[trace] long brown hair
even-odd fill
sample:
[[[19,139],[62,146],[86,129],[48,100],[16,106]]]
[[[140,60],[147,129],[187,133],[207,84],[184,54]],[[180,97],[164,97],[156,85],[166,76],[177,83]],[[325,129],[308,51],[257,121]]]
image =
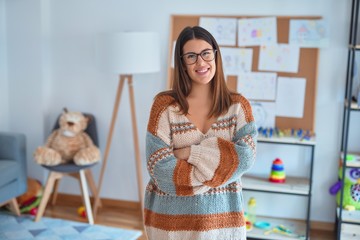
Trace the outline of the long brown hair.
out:
[[[176,41],[174,57],[174,77],[171,90],[159,93],[158,95],[171,95],[180,108],[180,112],[187,115],[189,107],[186,97],[190,94],[192,87],[192,81],[186,71],[182,59],[184,44],[190,40],[197,39],[203,40],[210,44],[212,48],[217,50],[215,58],[216,70],[214,77],[211,81],[212,101],[212,107],[208,115],[210,117],[214,116],[217,117],[227,112],[231,104],[231,92],[227,87],[224,75],[220,50],[215,38],[205,29],[199,26],[192,27],[185,27],[179,35]]]

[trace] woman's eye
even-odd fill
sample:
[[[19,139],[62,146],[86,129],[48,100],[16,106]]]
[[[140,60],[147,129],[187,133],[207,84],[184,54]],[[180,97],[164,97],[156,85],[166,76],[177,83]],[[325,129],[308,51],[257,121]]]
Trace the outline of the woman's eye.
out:
[[[203,51],[202,56],[204,56],[204,57],[209,55],[211,53],[208,51],[205,52],[204,53]]]
[[[196,57],[196,55],[194,54],[188,54],[187,57],[187,59],[195,59]]]

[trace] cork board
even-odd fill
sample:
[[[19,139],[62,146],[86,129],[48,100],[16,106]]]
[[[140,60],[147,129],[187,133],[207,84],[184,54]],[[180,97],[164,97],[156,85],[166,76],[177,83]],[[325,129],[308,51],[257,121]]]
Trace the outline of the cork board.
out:
[[[303,116],[302,118],[280,117],[276,117],[275,122],[276,127],[283,129],[294,128],[314,131],[315,127],[315,110],[317,78],[318,50],[317,48],[300,48],[300,55],[298,72],[294,73],[282,72],[276,72],[279,77],[297,77],[306,79],[304,110]],[[173,75],[173,68],[171,67],[173,50],[173,44],[184,27],[199,25],[199,21],[200,17],[234,18],[238,19],[260,17],[260,16],[231,16],[209,15],[171,15],[169,46],[168,73],[167,87],[170,88]],[[288,43],[290,19],[321,19],[321,16],[277,16],[277,43]],[[253,49],[253,54],[252,67],[251,71],[256,72],[262,72],[258,70],[259,50],[259,46],[247,47]],[[230,89],[236,90],[237,86],[237,76],[228,76],[227,83]]]

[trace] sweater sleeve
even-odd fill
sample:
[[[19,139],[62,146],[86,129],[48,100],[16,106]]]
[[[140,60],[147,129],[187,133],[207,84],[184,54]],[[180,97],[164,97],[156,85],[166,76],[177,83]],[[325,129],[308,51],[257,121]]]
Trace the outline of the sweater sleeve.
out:
[[[173,177],[176,166],[181,162],[185,162],[184,160],[176,159],[173,153],[172,146],[170,123],[167,111],[173,99],[169,96],[161,96],[156,98],[152,106],[147,129],[146,142],[146,147],[147,169],[152,181],[162,193],[172,195],[176,195],[176,189],[178,188],[173,181]]]
[[[193,169],[190,174],[190,179],[198,185],[202,182],[202,187],[195,187],[195,193],[201,193],[206,191],[206,186],[212,188],[226,185],[239,179],[245,172],[249,170],[255,161],[256,153],[256,144],[257,130],[252,113],[250,103],[242,95],[235,95],[234,104],[230,109],[233,113],[236,119],[236,123],[235,132],[233,138],[229,140],[217,137],[212,137],[205,139],[198,145],[192,145],[190,156],[187,162],[193,166]]]

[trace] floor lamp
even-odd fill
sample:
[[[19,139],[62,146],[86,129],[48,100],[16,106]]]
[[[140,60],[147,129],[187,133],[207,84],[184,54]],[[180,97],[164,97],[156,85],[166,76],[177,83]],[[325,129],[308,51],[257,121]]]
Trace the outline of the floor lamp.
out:
[[[99,38],[97,50],[99,62],[103,69],[119,75],[119,81],[109,130],[99,180],[98,189],[94,204],[94,216],[96,217],[98,208],[100,204],[100,194],[105,170],[111,145],[114,128],[116,122],[121,96],[125,82],[127,82],[129,92],[133,138],[135,155],[138,190],[138,195],[141,208],[143,208],[143,194],[142,165],[140,153],[134,97],[133,80],[133,75],[160,71],[160,58],[159,39],[157,34],[153,32],[122,32],[117,34],[104,35]]]

